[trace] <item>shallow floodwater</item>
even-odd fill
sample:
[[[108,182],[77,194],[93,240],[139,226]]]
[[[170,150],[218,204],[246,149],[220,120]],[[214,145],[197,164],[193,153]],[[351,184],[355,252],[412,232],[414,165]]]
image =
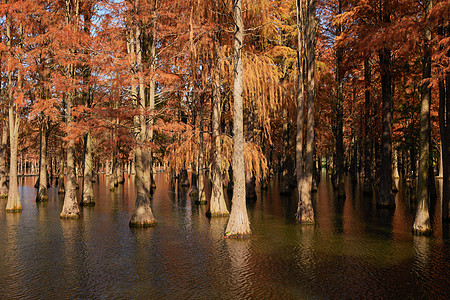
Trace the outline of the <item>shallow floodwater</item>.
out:
[[[249,214],[253,236],[245,240],[230,240],[222,238],[227,218],[209,219],[205,217],[206,206],[197,207],[188,197],[188,190],[171,191],[165,172],[156,175],[157,188],[153,202],[153,212],[159,223],[156,228],[134,229],[129,227],[128,222],[134,206],[134,182],[127,177],[125,182],[115,193],[108,190],[109,178],[102,175],[95,186],[96,206],[81,208],[83,217],[79,220],[59,220],[62,203],[54,187],[49,189],[50,202],[35,204],[34,176],[20,179],[20,190],[23,212],[19,214],[5,213],[6,200],[0,200],[0,299],[30,298],[35,299],[71,299],[75,298],[106,299],[342,299],[448,299],[450,291],[450,253],[449,226],[441,222],[440,200],[430,206],[435,234],[431,237],[415,237],[411,233],[415,209],[399,190],[396,210],[376,209],[372,198],[363,197],[359,187],[347,186],[345,201],[337,201],[329,181],[323,175],[315,201],[316,226],[303,226],[294,223],[296,204],[290,197],[280,197],[277,184],[273,181],[268,191],[258,192],[258,199],[248,204]]]

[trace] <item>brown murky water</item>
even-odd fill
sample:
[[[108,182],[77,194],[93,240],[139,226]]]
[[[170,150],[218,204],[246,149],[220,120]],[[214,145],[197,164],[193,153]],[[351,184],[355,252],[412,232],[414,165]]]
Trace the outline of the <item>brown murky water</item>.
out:
[[[96,299],[284,299],[448,299],[450,288],[450,251],[449,226],[440,221],[440,202],[432,204],[431,211],[435,233],[432,237],[413,237],[411,231],[415,208],[399,192],[396,210],[377,210],[371,197],[363,197],[359,187],[347,186],[347,197],[345,201],[337,201],[329,182],[323,176],[315,202],[317,226],[301,226],[294,223],[295,201],[288,197],[280,197],[277,184],[273,182],[268,191],[258,192],[258,200],[248,204],[253,237],[243,241],[222,239],[227,218],[211,219],[205,218],[206,207],[197,207],[187,196],[188,191],[171,191],[164,173],[158,173],[153,205],[154,214],[159,223],[157,227],[146,229],[132,229],[127,225],[134,206],[134,194],[133,181],[128,179],[115,193],[108,190],[109,178],[101,176],[95,187],[96,207],[82,207],[83,218],[79,220],[59,220],[62,203],[55,188],[49,188],[50,202],[36,205],[33,176],[21,179],[20,191],[23,208],[22,214],[5,214],[6,200],[0,200],[0,298],[61,299],[85,298]]]

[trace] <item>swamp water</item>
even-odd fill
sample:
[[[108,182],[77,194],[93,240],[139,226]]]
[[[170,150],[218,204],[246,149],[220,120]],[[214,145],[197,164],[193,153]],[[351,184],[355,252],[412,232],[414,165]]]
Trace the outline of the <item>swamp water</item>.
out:
[[[109,192],[109,177],[100,176],[95,186],[95,207],[81,207],[83,217],[79,220],[60,220],[59,215],[63,204],[54,187],[49,189],[49,203],[35,203],[34,177],[20,178],[20,192],[23,210],[20,214],[5,213],[6,200],[0,200],[0,299],[72,299],[76,298],[103,299],[372,299],[450,299],[450,244],[448,224],[441,225],[440,199],[431,208],[434,233],[432,237],[412,236],[411,231],[415,209],[402,195],[402,188],[396,196],[396,210],[377,210],[371,197],[363,197],[359,187],[347,186],[345,201],[337,201],[330,183],[323,176],[315,199],[316,226],[301,226],[294,223],[294,216],[297,203],[289,197],[279,197],[278,184],[272,183],[267,191],[258,191],[258,199],[247,205],[253,236],[245,240],[231,240],[222,238],[227,218],[209,219],[205,217],[207,206],[197,206],[188,198],[188,190],[178,192],[171,191],[165,173],[159,173],[156,177],[157,188],[153,202],[153,212],[158,221],[158,227],[141,229],[129,228],[128,222],[134,207],[134,184],[129,178],[114,192]]]

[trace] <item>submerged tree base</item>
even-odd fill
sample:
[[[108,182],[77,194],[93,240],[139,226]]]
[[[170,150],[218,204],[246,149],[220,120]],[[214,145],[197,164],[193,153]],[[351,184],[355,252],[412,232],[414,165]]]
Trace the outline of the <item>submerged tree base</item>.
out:
[[[49,200],[49,199],[48,195],[39,195],[39,193],[36,197],[36,202],[45,202]]]
[[[251,232],[249,233],[241,233],[231,234],[225,233],[224,238],[227,239],[243,239],[251,237],[252,233]]]
[[[80,206],[95,206],[95,202],[93,201],[88,201],[86,202],[82,202],[81,201]]]
[[[142,206],[138,208],[137,208],[133,214],[130,220],[129,225],[131,227],[153,227],[157,225],[157,222],[153,215],[150,207],[148,206]]]
[[[0,199],[7,199],[8,198],[8,194],[2,194],[1,196],[0,194]]]
[[[201,200],[196,200],[195,203],[197,205],[205,205],[208,203],[206,202],[208,201],[204,200],[199,201]]]
[[[81,217],[79,213],[61,213],[60,216],[61,219],[79,219]]]
[[[231,214],[227,211],[228,212],[214,212],[208,211],[207,210],[206,215],[208,218],[221,217],[227,217]]]
[[[432,235],[432,231],[431,228],[427,228],[429,229],[413,229],[412,231],[414,235],[423,236],[430,236]]]
[[[129,222],[129,226],[135,228],[144,228],[153,227],[157,226],[157,222],[155,219],[154,222],[146,223],[135,223],[131,221]]]
[[[22,208],[13,208],[11,209],[6,209],[6,212],[9,213],[18,213],[22,212]]]
[[[296,218],[296,220],[295,220],[297,224],[306,225],[315,225],[316,223],[316,222],[313,218],[312,220],[310,219],[303,220]]]

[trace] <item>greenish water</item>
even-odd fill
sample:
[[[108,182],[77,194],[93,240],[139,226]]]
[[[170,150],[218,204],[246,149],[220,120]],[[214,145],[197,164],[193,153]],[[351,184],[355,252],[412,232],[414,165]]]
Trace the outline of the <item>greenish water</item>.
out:
[[[296,225],[293,218],[297,203],[289,197],[280,197],[277,184],[272,182],[268,191],[259,191],[257,200],[248,204],[253,237],[244,241],[223,239],[227,218],[209,219],[205,217],[207,206],[198,207],[187,197],[189,190],[171,191],[164,173],[157,173],[157,188],[153,202],[153,212],[159,223],[156,228],[138,229],[129,228],[128,223],[135,201],[133,182],[129,179],[113,193],[108,190],[109,177],[100,176],[95,188],[96,206],[82,208],[83,219],[77,220],[59,220],[62,203],[55,188],[49,188],[50,202],[36,204],[34,182],[36,178],[28,177],[21,180],[20,192],[24,211],[19,214],[5,214],[6,199],[0,201],[0,299],[75,299],[345,299],[448,299],[450,288],[450,253],[449,226],[441,223],[440,200],[430,206],[435,234],[430,237],[414,237],[411,232],[415,208],[403,197],[402,188],[397,196],[395,210],[377,210],[372,198],[363,197],[359,187],[347,186],[345,201],[337,201],[329,182],[323,176],[315,201],[317,226]]]

